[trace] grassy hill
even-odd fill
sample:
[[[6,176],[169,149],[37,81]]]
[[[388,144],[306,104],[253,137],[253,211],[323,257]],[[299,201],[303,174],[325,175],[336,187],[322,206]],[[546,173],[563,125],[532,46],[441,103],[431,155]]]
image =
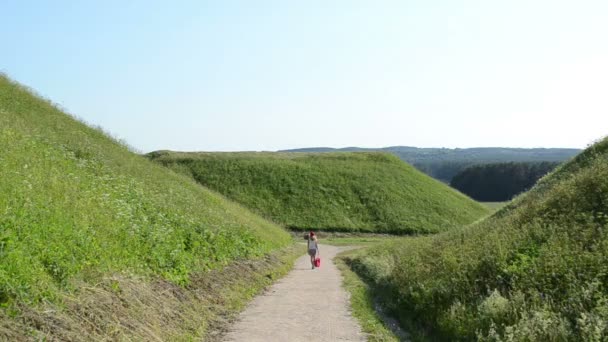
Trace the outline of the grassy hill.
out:
[[[563,162],[580,153],[580,149],[560,148],[508,148],[498,147],[453,149],[447,148],[420,148],[404,146],[394,146],[382,148],[370,148],[350,147],[338,149],[328,148],[307,148],[292,150],[287,150],[283,152],[332,152],[375,151],[388,152],[393,154],[427,174],[446,183],[450,183],[454,176],[465,169],[474,165],[480,165],[493,163],[516,162]]]
[[[189,153],[161,151],[149,154],[150,158],[176,170],[190,175],[200,183],[248,207],[267,218],[296,230],[318,229],[332,231],[350,231],[406,234],[411,233],[426,233],[443,231],[455,226],[470,223],[487,213],[486,208],[447,186],[423,174],[394,156],[386,153],[326,153],[322,154],[280,153]]]
[[[488,218],[471,226],[431,237],[403,240],[376,248],[351,260],[353,268],[383,292],[388,299],[385,304],[412,330],[432,340],[542,341],[606,341],[608,334],[608,138],[592,146],[569,162],[542,179],[534,188]]]
[[[52,337],[56,331],[72,329],[79,332],[76,339],[94,339],[112,331],[117,338],[170,339],[174,322],[179,325],[179,314],[163,318],[157,335],[146,334],[154,330],[145,317],[154,315],[144,308],[145,315],[128,311],[128,307],[139,307],[137,293],[151,284],[162,284],[174,294],[194,286],[193,279],[198,279],[198,283],[208,283],[205,275],[244,260],[255,260],[291,243],[290,235],[280,227],[204,188],[189,178],[177,174],[130,151],[100,131],[86,126],[7,78],[0,76],[0,339],[21,339],[25,333],[35,338],[37,331]],[[198,330],[206,329],[211,307],[206,298],[187,292],[174,303],[178,312],[191,294],[198,299],[198,320],[192,319]],[[85,288],[96,294],[105,293],[114,303],[98,317],[101,323],[95,325],[95,315],[89,311],[97,305],[108,305],[107,300],[83,309],[87,297]],[[134,302],[121,303],[121,278],[134,292]],[[118,321],[111,324],[102,320],[113,319],[111,309],[122,307],[129,322]],[[211,285],[207,292],[220,298],[226,284]],[[159,315],[169,313],[163,299],[156,303]],[[136,330],[135,319],[141,319],[143,335],[127,335]],[[54,313],[52,317],[42,318],[49,309]],[[71,335],[60,335],[59,339],[72,339]],[[184,332],[198,337],[200,331]],[[239,274],[245,278],[251,267]],[[87,320],[69,315],[87,315]],[[272,270],[261,270],[263,277]],[[74,304],[75,298],[84,300]],[[123,331],[127,336],[115,335]],[[244,288],[251,293],[255,288]]]

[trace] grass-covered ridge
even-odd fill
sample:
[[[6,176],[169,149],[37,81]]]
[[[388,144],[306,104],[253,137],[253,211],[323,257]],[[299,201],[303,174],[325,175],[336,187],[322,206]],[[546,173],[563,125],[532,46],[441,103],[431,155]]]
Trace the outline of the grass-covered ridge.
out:
[[[383,291],[389,299],[385,304],[414,332],[435,340],[544,341],[602,341],[608,339],[608,138],[590,147],[571,161],[544,178],[528,193],[518,198],[489,218],[466,228],[437,235],[397,242],[373,248],[353,261],[356,270]]]
[[[487,213],[486,208],[442,183],[427,176],[390,154],[372,152],[366,153],[195,153],[161,151],[150,153],[149,157],[173,169],[190,175],[200,183],[248,207],[267,218],[293,229],[318,229],[332,231],[351,231],[397,233],[426,233],[442,231],[458,225],[470,223]]]
[[[25,303],[34,304],[49,300],[54,301],[67,291],[76,290],[83,283],[95,284],[107,275],[118,273],[143,279],[160,278],[179,285],[187,285],[192,275],[223,267],[237,260],[260,257],[291,242],[290,235],[278,226],[204,188],[189,178],[175,173],[132,152],[98,130],[86,126],[4,76],[0,76],[0,304],[7,309]]]

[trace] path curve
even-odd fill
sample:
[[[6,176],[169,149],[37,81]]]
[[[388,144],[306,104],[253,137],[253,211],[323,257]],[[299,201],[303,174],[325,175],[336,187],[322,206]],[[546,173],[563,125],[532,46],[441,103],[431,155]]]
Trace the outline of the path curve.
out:
[[[334,257],[340,252],[348,248],[320,245],[322,263],[321,268],[312,271],[308,255],[303,256],[296,260],[293,270],[285,277],[272,286],[263,294],[254,299],[225,336],[224,341],[229,342],[252,341],[303,341],[307,342],[318,341],[367,341],[356,320],[350,314],[349,295],[341,286],[342,279],[339,271],[333,262]]]

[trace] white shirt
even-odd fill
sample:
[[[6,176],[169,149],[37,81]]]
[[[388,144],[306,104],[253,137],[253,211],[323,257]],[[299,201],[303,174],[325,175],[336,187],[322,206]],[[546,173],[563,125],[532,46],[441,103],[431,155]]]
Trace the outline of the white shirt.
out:
[[[315,249],[316,251],[317,247],[317,241],[314,240],[309,238],[308,243],[308,248],[309,250],[311,249]]]

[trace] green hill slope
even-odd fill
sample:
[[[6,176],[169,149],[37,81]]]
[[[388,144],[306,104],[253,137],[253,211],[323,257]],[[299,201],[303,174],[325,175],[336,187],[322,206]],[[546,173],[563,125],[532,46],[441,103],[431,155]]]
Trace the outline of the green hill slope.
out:
[[[2,339],[2,312],[14,316],[28,307],[62,301],[67,293],[98,284],[111,275],[140,279],[163,279],[175,284],[189,286],[191,279],[211,270],[219,270],[235,261],[261,257],[276,249],[290,244],[291,238],[286,231],[241,207],[204,188],[189,178],[177,174],[130,151],[102,133],[75,120],[0,74],[0,307],[0,339]]]
[[[434,178],[449,183],[456,174],[471,166],[507,162],[565,162],[582,151],[578,149],[562,148],[512,148],[496,147],[474,148],[420,148],[404,146],[393,146],[382,148],[371,148],[349,147],[336,149],[332,148],[306,148],[291,150],[285,150],[280,152],[331,152],[378,151],[389,152]]]
[[[316,229],[332,231],[353,231],[395,233],[426,233],[446,230],[454,226],[470,223],[487,213],[486,208],[445,185],[423,174],[394,156],[383,153],[326,153],[320,154],[280,153],[185,153],[163,151],[149,154],[150,158],[174,169],[191,175],[200,183],[223,194],[272,220],[297,230]]]
[[[517,199],[491,217],[472,226],[431,237],[401,241],[377,248],[353,260],[353,267],[378,286],[384,288],[388,298],[387,305],[413,331],[420,331],[429,338],[446,340],[537,341],[603,341],[608,337],[608,138],[589,148],[569,162],[541,180],[531,191]]]

